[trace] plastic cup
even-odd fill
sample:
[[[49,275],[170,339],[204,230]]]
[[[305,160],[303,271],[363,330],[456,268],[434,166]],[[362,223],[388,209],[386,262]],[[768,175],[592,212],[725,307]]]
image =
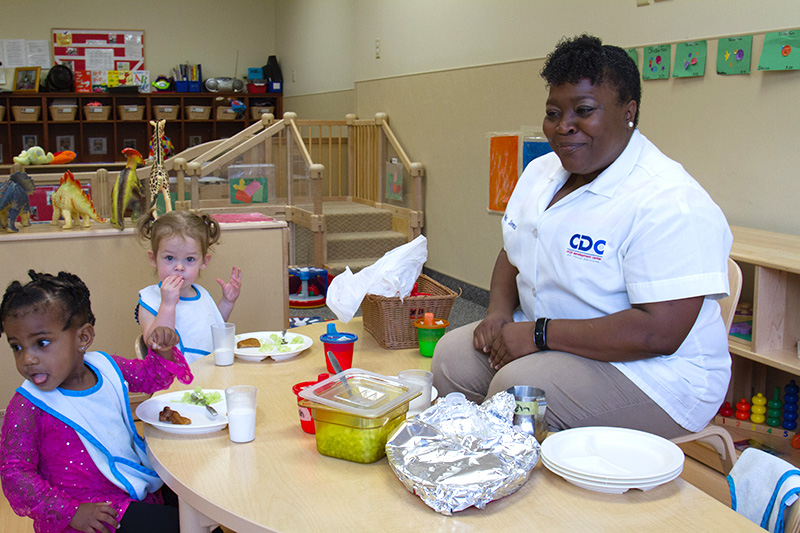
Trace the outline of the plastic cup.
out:
[[[333,353],[342,370],[346,370],[352,367],[354,342],[358,340],[358,336],[352,333],[338,332],[335,324],[329,323],[327,327],[327,333],[320,336],[320,340],[324,346],[324,355],[328,372],[335,373],[336,371],[331,365],[326,355],[329,351]]]
[[[449,321],[444,319],[438,319],[434,318],[432,313],[425,313],[425,317],[422,319],[415,320],[414,324],[417,329],[420,354],[426,357],[432,357],[434,352],[435,347],[439,340],[444,334],[446,329],[449,325]]]
[[[514,395],[516,402],[516,406],[513,421],[513,426],[519,426],[520,430],[534,436],[538,442],[542,442],[547,432],[548,427],[545,421],[546,403],[545,392],[541,389],[529,386],[515,386],[507,389],[508,392]]]
[[[234,363],[235,333],[235,325],[232,323],[226,323],[222,324],[215,324],[211,325],[211,330],[214,350],[215,364],[219,366],[228,366]]]
[[[231,442],[243,443],[252,441],[255,437],[256,401],[256,395],[257,391],[256,387],[248,385],[236,385],[225,389],[229,435]]]
[[[398,372],[398,380],[405,384],[419,385],[422,389],[422,394],[414,399],[410,400],[408,411],[409,416],[419,413],[430,407],[431,403],[433,374],[429,371],[420,369],[411,369]]]
[[[298,383],[293,386],[292,389],[297,398],[298,411],[301,427],[305,433],[315,434],[315,427],[312,413],[310,408],[302,405],[300,403],[302,399],[299,395],[300,391],[307,387],[311,386],[329,377],[329,374],[319,374],[317,381],[310,381]]]

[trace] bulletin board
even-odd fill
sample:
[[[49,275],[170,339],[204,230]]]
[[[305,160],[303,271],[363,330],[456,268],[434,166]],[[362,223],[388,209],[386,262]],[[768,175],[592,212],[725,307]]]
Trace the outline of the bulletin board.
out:
[[[54,27],[51,31],[51,41],[54,64],[66,64],[72,67],[73,71],[84,70],[145,70],[144,39],[144,30],[63,29]]]

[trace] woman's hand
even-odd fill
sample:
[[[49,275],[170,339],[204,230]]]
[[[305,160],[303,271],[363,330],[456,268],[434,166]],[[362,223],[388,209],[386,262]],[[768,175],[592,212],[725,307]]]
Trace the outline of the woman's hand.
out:
[[[494,337],[489,358],[490,365],[496,370],[498,370],[510,362],[521,357],[537,351],[533,338],[535,322],[511,322],[504,325],[501,329],[499,334]]]
[[[184,280],[182,277],[175,275],[171,275],[162,280],[160,289],[161,295],[162,305],[166,304],[174,307],[178,304],[180,297],[180,291],[184,284]]]
[[[478,325],[474,331],[473,338],[473,344],[476,350],[489,354],[491,350],[494,338],[501,330],[505,324],[513,321],[513,316],[497,313],[489,313],[485,319]]]
[[[179,343],[179,338],[173,329],[161,326],[154,329],[150,334],[147,340],[147,345],[156,353],[161,357],[168,360],[173,360],[173,355],[172,348]]]
[[[93,533],[97,532],[106,533],[110,533],[120,526],[117,520],[117,511],[107,502],[85,502],[80,504],[75,514],[69,524],[74,529],[87,533]],[[108,526],[112,526],[110,530]]]
[[[218,277],[216,280],[222,289],[223,295],[223,299],[231,303],[232,304],[236,302],[240,294],[241,286],[241,269],[235,266],[233,266],[229,282],[227,283]]]

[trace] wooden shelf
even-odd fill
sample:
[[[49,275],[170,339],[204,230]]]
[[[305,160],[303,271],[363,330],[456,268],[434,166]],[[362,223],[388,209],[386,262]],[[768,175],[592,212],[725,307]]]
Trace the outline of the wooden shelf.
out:
[[[124,147],[132,145],[146,157],[153,129],[149,122],[153,117],[157,105],[169,105],[178,108],[177,118],[167,121],[166,133],[178,153],[195,144],[231,136],[256,121],[249,113],[251,107],[269,101],[274,108],[274,115],[279,119],[283,114],[282,93],[156,93],[146,94],[102,93],[0,93],[0,105],[6,109],[0,124],[0,165],[9,165],[24,148],[23,137],[35,136],[37,144],[48,152],[55,152],[65,149],[57,144],[60,137],[73,137],[73,150],[78,154],[75,163],[95,163],[124,162],[121,152]],[[243,119],[229,120],[218,120],[216,111],[219,106],[229,106],[228,98],[240,99],[248,108]],[[48,107],[60,100],[71,100],[78,106],[75,120],[52,120]],[[94,100],[111,107],[108,120],[86,120],[83,107]],[[16,121],[12,112],[12,106],[39,106],[41,110],[40,121]],[[186,106],[203,106],[212,108],[208,119],[196,120],[183,118]],[[131,120],[121,118],[118,106],[138,106],[143,107],[143,118]],[[104,139],[106,153],[93,153],[94,140],[90,146],[90,139]]]

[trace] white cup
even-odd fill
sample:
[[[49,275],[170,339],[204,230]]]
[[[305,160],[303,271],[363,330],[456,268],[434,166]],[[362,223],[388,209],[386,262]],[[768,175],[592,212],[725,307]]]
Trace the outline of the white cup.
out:
[[[228,366],[234,363],[235,333],[235,325],[231,323],[226,323],[222,324],[215,324],[211,325],[211,329],[215,358],[215,364],[219,366]]]
[[[256,395],[257,391],[256,387],[248,385],[236,385],[225,389],[229,435],[231,441],[239,443],[251,442],[255,437],[256,401]]]
[[[410,369],[404,370],[398,373],[398,378],[402,383],[416,385],[422,387],[422,394],[415,399],[411,400],[409,407],[408,414],[413,415],[423,411],[430,407],[431,402],[433,373],[420,369]]]

